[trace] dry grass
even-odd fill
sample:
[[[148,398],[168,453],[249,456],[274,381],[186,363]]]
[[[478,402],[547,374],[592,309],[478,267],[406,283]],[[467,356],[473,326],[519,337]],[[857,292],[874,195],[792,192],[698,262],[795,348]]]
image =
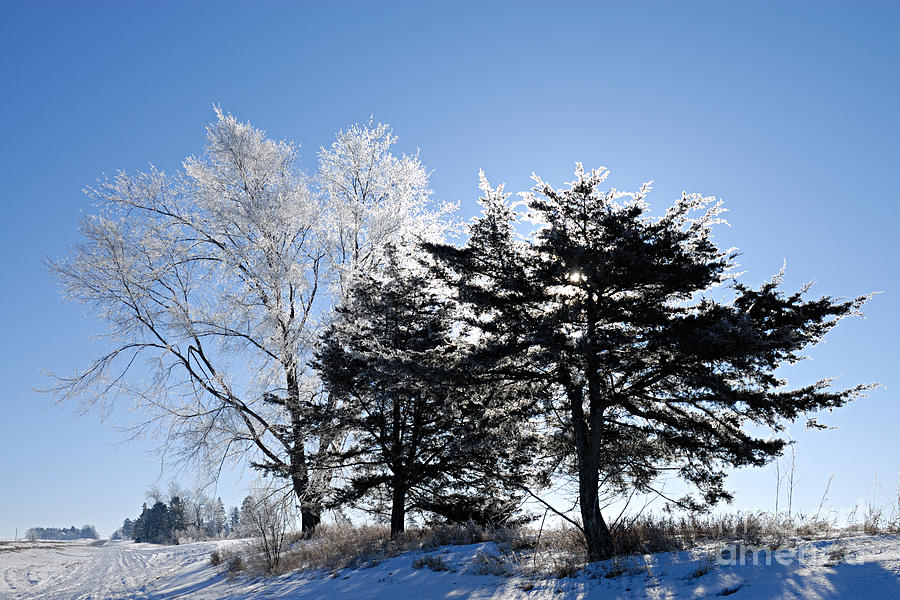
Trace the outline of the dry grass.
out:
[[[611,578],[629,574],[638,574],[647,567],[637,557],[653,553],[682,551],[715,544],[730,544],[737,543],[753,547],[766,547],[773,550],[793,543],[799,538],[821,538],[834,531],[833,524],[824,519],[799,517],[789,519],[784,516],[777,518],[767,512],[715,515],[691,515],[678,517],[646,515],[618,525],[612,531],[615,557],[590,571],[591,576]],[[577,528],[543,530],[538,544],[522,544],[527,550],[517,553],[513,552],[510,562],[522,574],[532,576],[571,577],[588,566],[586,549],[583,538]],[[711,570],[711,559],[707,556],[688,577],[697,579]],[[536,536],[520,532],[519,537],[531,541]]]
[[[470,571],[475,574],[502,576],[522,575],[526,577],[573,577],[588,565],[586,548],[582,534],[573,527],[537,530],[528,528],[486,529],[470,524],[410,530],[392,540],[386,526],[321,525],[311,539],[301,540],[298,535],[289,540],[277,572],[316,571],[334,574],[343,569],[370,567],[404,553],[415,553],[413,567],[440,570],[450,568],[433,551],[443,546],[495,542],[496,552],[483,551],[475,556]],[[592,577],[615,577],[640,570],[642,563],[634,557],[661,552],[681,551],[716,544],[739,544],[774,550],[795,544],[800,539],[821,539],[838,531],[835,522],[817,516],[776,516],[762,511],[753,513],[671,516],[645,515],[617,525],[612,530],[615,558],[591,570]],[[857,531],[869,534],[900,533],[900,496],[898,492],[897,504],[889,510],[867,504],[858,523],[855,519],[840,532]],[[250,549],[215,552],[209,557],[212,564],[225,564],[230,575],[245,569],[265,572],[265,563]],[[708,559],[687,577],[698,578],[709,572]]]
[[[423,554],[414,558],[412,565],[413,569],[419,569],[426,567],[436,572],[445,571],[454,571],[451,567],[447,565],[443,558],[439,555],[435,554]]]
[[[512,568],[513,564],[510,560],[503,556],[486,552],[479,552],[474,558],[470,571],[472,574],[481,575],[488,575],[508,577],[515,574],[516,570]]]
[[[367,525],[356,527],[345,525],[321,525],[310,540],[294,539],[282,557],[281,571],[301,570],[334,572],[348,568],[359,568],[375,566],[384,560],[408,552],[428,552],[443,546],[470,544],[513,537],[496,531],[489,531],[471,524],[410,530],[391,540],[389,528],[383,526]]]
[[[440,556],[428,553],[442,546],[495,542],[497,553],[480,552],[475,558],[471,568],[473,573],[506,576],[517,574],[533,577],[551,576],[561,578],[574,576],[587,565],[587,552],[583,537],[576,528],[534,529],[486,529],[470,524],[409,531],[392,540],[387,527],[379,526],[321,525],[310,540],[294,539],[283,556],[279,572],[301,570],[334,573],[343,569],[372,567],[389,558],[408,552],[419,553],[414,560],[415,568],[439,566]],[[696,516],[677,518],[642,517],[613,529],[616,558],[606,564],[600,576],[611,577],[634,572],[639,563],[627,557],[659,552],[684,550],[712,542],[740,542],[748,545],[777,547],[800,529],[808,536],[825,523],[806,520],[778,521],[762,512],[742,515]]]
[[[900,482],[899,482],[892,502],[887,505],[879,505],[874,502],[877,490],[881,487],[876,480],[870,497],[868,493],[864,505],[856,507],[851,513],[848,519],[848,530],[857,531],[870,535],[893,534],[900,533]]]
[[[736,593],[743,587],[742,584],[738,584],[738,585],[726,587],[721,590],[716,596],[728,596]]]
[[[846,549],[844,546],[840,545],[831,549],[828,554],[825,566],[832,567],[843,562],[846,557]]]
[[[715,562],[712,556],[708,554],[697,566],[696,568],[687,575],[687,579],[699,579],[713,570]]]
[[[220,566],[224,565],[224,571],[230,579],[241,572],[250,570],[261,573],[267,573],[267,566],[264,560],[255,549],[254,551],[252,544],[244,547],[217,548],[210,553],[209,560],[210,565],[215,566]]]
[[[638,560],[633,556],[616,556],[611,560],[606,562],[600,570],[592,572],[592,576],[601,576],[607,578],[615,578],[626,574],[634,576],[644,574],[649,572],[649,567],[644,563]]]

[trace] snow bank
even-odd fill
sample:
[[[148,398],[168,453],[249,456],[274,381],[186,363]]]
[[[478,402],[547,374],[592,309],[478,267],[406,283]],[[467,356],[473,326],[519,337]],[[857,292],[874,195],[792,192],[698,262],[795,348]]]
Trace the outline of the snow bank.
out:
[[[437,572],[425,566],[414,569],[416,554],[406,554],[386,560],[373,567],[326,574],[296,573],[268,579],[244,575],[229,580],[222,567],[209,565],[209,552],[242,542],[220,541],[165,547],[114,541],[102,546],[70,544],[0,547],[0,596],[3,600],[40,598],[92,600],[120,598],[154,600],[181,598],[245,600],[267,598],[362,600],[388,598],[421,600],[542,598],[565,599],[653,598],[657,599],[733,597],[737,599],[758,600],[775,598],[820,600],[836,598],[879,599],[900,598],[900,536],[858,536],[838,540],[806,542],[775,552],[755,552],[739,547],[710,547],[688,552],[658,554],[593,564],[573,577],[559,579],[479,574],[486,572],[482,555],[497,553],[492,543],[444,547],[428,554],[441,557],[433,563],[448,568]]]

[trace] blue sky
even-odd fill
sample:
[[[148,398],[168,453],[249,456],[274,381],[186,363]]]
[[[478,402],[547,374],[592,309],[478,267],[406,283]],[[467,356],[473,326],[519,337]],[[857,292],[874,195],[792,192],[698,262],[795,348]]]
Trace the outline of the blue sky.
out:
[[[823,419],[838,429],[809,433],[794,427],[799,475],[794,505],[814,511],[833,472],[828,505],[849,507],[880,479],[879,500],[888,501],[900,472],[897,340],[900,336],[900,277],[895,246],[900,229],[897,172],[900,156],[900,46],[895,30],[899,12],[893,3],[555,3],[349,3],[1,2],[0,7],[0,171],[3,183],[0,379],[0,457],[0,539],[31,526],[97,525],[104,536],[139,509],[146,487],[173,474],[151,455],[152,439],[116,446],[122,436],[92,415],[80,417],[31,390],[46,385],[42,368],[65,373],[84,365],[95,350],[89,338],[103,326],[60,298],[41,258],[62,255],[77,239],[78,216],[91,208],[80,190],[104,172],[155,165],[173,171],[185,156],[200,152],[214,103],[278,137],[299,141],[306,168],[314,170],[317,147],[329,144],[335,131],[370,116],[393,125],[401,151],[421,150],[437,198],[461,202],[463,215],[476,213],[478,168],[511,190],[527,189],[532,170],[556,185],[569,180],[575,160],[612,169],[611,185],[628,190],[655,179],[650,205],[660,210],[684,189],[722,197],[732,226],[719,231],[721,245],[741,247],[746,281],[759,284],[787,262],[787,287],[816,279],[814,292],[842,296],[884,290],[867,306],[867,320],[845,320],[807,362],[786,373],[795,383],[834,374],[846,385],[877,380],[886,388]],[[733,475],[738,508],[774,508],[775,475],[769,468]],[[244,490],[228,478],[216,492],[229,505],[239,502]],[[127,423],[127,415],[113,414],[111,423]]]

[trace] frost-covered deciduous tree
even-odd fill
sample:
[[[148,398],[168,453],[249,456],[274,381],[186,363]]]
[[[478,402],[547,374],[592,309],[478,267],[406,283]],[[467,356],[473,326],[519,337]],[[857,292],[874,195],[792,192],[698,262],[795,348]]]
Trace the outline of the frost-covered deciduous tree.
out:
[[[84,408],[109,409],[114,401],[131,400],[131,408],[144,417],[139,431],[160,434],[168,454],[214,466],[224,461],[248,459],[254,467],[291,485],[302,507],[305,531],[318,524],[329,471],[319,459],[340,433],[321,420],[329,411],[329,399],[308,364],[322,328],[349,272],[376,261],[383,243],[403,244],[416,235],[437,231],[444,212],[428,210],[427,172],[415,158],[396,158],[389,152],[394,139],[386,126],[356,127],[340,134],[332,149],[321,151],[321,175],[310,179],[297,168],[297,151],[292,144],[268,139],[263,132],[217,109],[217,118],[208,128],[205,154],[185,160],[183,172],[169,176],[153,168],[142,174],[119,173],[87,191],[100,210],[82,221],[83,240],[67,258],[48,262],[68,298],[81,302],[108,325],[107,348],[83,373],[57,379],[58,398],[79,400]]]
[[[816,411],[838,407],[867,390],[869,385],[835,391],[828,380],[793,389],[775,374],[776,368],[801,360],[804,349],[819,342],[841,317],[857,314],[867,297],[844,300],[807,298],[808,287],[789,294],[782,293],[780,274],[757,289],[738,282],[733,272],[735,253],[717,248],[711,237],[712,228],[721,221],[722,205],[711,199],[685,193],[661,218],[650,217],[644,199],[650,185],[633,194],[601,189],[608,173],[603,169],[586,172],[578,165],[573,183],[559,190],[537,178],[532,193],[525,195],[526,213],[519,215],[500,188],[492,189],[482,175],[483,213],[473,224],[465,247],[431,246],[446,279],[458,286],[460,300],[470,311],[469,325],[480,332],[479,370],[502,380],[531,382],[542,387],[542,407],[552,430],[553,447],[577,480],[582,528],[592,560],[609,556],[613,549],[611,533],[601,513],[600,496],[604,492],[652,493],[661,473],[675,473],[700,493],[677,501],[684,506],[705,506],[730,497],[724,486],[724,467],[763,464],[780,453],[786,441],[752,434],[743,426],[754,423],[780,432],[786,422]],[[537,225],[530,238],[519,237],[516,229],[518,217]],[[712,291],[724,294],[730,286],[731,300],[717,300]]]
[[[319,154],[319,169],[316,180],[325,202],[325,230],[327,234],[327,258],[338,289],[343,290],[355,272],[371,272],[384,265],[386,248],[408,246],[419,241],[442,241],[453,228],[452,216],[458,206],[448,203],[432,206],[429,200],[432,193],[428,186],[428,173],[416,155],[395,156],[390,150],[396,139],[387,125],[370,122],[367,126],[355,125],[339,133],[330,148],[321,148]]]

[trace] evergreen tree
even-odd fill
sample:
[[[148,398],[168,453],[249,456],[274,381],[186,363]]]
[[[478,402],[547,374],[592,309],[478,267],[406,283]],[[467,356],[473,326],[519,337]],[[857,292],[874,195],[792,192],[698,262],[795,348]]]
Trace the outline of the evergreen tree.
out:
[[[134,525],[134,541],[139,542],[161,544],[172,544],[177,542],[174,534],[173,519],[168,507],[163,501],[156,501],[150,509],[144,504],[141,514]]]
[[[525,421],[514,420],[515,404],[495,390],[490,394],[471,385],[453,385],[462,380],[447,373],[462,370],[465,362],[464,332],[458,330],[454,304],[423,268],[406,256],[393,252],[382,272],[361,275],[351,288],[337,320],[325,335],[317,366],[329,392],[341,401],[343,409],[341,423],[351,436],[348,450],[339,460],[353,464],[345,486],[338,490],[336,503],[368,500],[375,511],[389,506],[392,537],[404,530],[406,512],[415,509],[438,513],[452,520],[504,521],[510,517],[517,506],[514,494],[494,484],[490,489],[491,499],[485,493],[467,504],[459,501],[500,472],[520,468],[525,455],[506,452],[508,438],[523,442]],[[503,412],[495,410],[501,399],[508,401]]]
[[[186,530],[185,506],[180,497],[176,495],[171,498],[169,505],[169,517],[173,533]]]
[[[81,529],[71,526],[68,528],[58,528],[52,527],[48,528],[40,527],[31,528],[26,531],[25,538],[33,541],[37,539],[50,540],[73,540],[81,538],[86,539],[97,539],[99,536],[94,525],[84,525]]]
[[[239,513],[240,533],[242,535],[252,535],[251,522],[256,506],[256,502],[252,496],[248,494],[242,502]]]
[[[237,534],[240,523],[240,518],[239,509],[236,507],[232,507],[230,514],[229,525],[229,534]]]
[[[171,536],[171,522],[169,518],[168,508],[165,503],[161,501],[156,501],[148,512],[147,521],[148,538],[144,541],[157,544],[164,544],[169,543]]]
[[[143,503],[141,512],[138,518],[134,521],[132,529],[132,537],[137,542],[145,542],[148,538],[148,529],[147,525],[148,513],[148,509],[146,503]]]
[[[227,524],[227,514],[221,498],[218,498],[213,505],[212,517],[212,521],[214,525],[215,537],[221,537],[226,534]]]
[[[735,252],[718,249],[710,235],[723,209],[710,199],[684,194],[661,218],[650,218],[644,198],[649,186],[632,195],[600,188],[608,175],[605,169],[584,172],[579,164],[570,187],[558,190],[538,179],[532,193],[526,196],[525,220],[540,225],[529,239],[518,237],[517,215],[500,188],[492,189],[482,175],[483,214],[473,222],[466,247],[430,245],[444,279],[457,285],[472,327],[478,330],[482,346],[472,364],[498,380],[527,381],[539,387],[547,423],[553,427],[553,447],[577,480],[582,528],[592,560],[607,557],[613,550],[611,533],[600,511],[600,492],[659,492],[654,485],[662,471],[673,471],[700,492],[676,501],[684,507],[703,507],[731,497],[724,487],[724,468],[764,464],[782,451],[785,440],[751,434],[742,426],[754,423],[780,432],[785,423],[811,412],[838,407],[864,392],[869,386],[834,391],[827,380],[792,390],[775,372],[778,367],[798,361],[804,349],[815,344],[844,316],[857,314],[866,297],[846,301],[829,298],[807,299],[808,287],[784,295],[780,275],[757,289],[738,282],[733,272]],[[727,301],[715,299],[710,290],[729,285],[732,297]]]
[[[123,522],[121,530],[122,537],[128,539],[132,539],[134,532],[134,522],[130,518],[126,518]]]

